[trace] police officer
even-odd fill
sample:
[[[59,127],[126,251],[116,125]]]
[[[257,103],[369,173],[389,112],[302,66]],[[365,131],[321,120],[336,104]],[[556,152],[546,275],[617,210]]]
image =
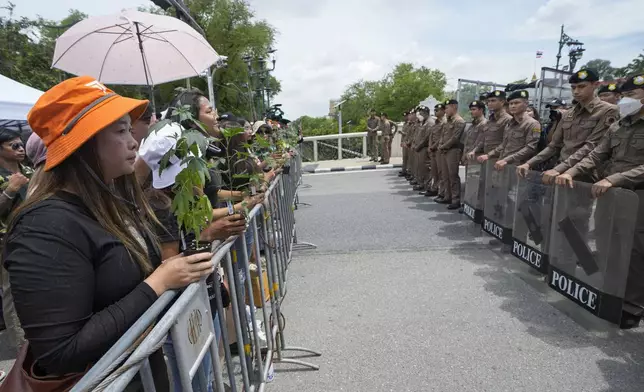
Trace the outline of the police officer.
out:
[[[476,154],[488,154],[500,145],[503,141],[505,129],[512,116],[508,114],[505,107],[506,103],[506,92],[499,90],[495,90],[489,94],[486,103],[490,113],[489,119],[485,128],[483,138],[473,151],[469,152],[467,158],[471,160],[474,159]],[[481,163],[485,162],[488,158],[484,159],[480,157],[476,159]]]
[[[418,183],[416,180],[417,177],[416,154],[412,146],[417,134],[418,130],[418,124],[417,109],[415,108],[410,111],[409,117],[410,125],[409,132],[407,137],[408,141],[407,145],[409,150],[409,154],[408,169],[410,173],[408,178],[411,185],[417,185]]]
[[[552,143],[533,160],[529,162],[528,169],[556,154],[560,154],[559,163],[554,169],[546,171],[543,176],[544,183],[551,183],[554,178],[572,167],[587,155],[597,144],[612,124],[618,120],[619,112],[616,106],[602,101],[595,95],[595,91],[598,86],[599,76],[594,69],[582,69],[571,76],[569,80],[575,101],[574,107],[568,110],[554,131]],[[527,170],[525,164],[520,170],[524,174]],[[587,177],[585,181],[592,181],[592,177]]]
[[[635,190],[639,197],[639,206],[634,240],[625,295],[625,300],[629,302],[624,308],[625,312],[622,319],[622,328],[631,328],[638,325],[643,312],[644,304],[644,144],[644,73],[639,73],[629,78],[621,87],[623,97],[619,104],[621,120],[612,124],[607,134],[588,155],[556,179],[556,184],[572,186],[572,179],[589,174],[598,169],[602,170],[601,176],[603,179],[593,184],[592,192],[595,197],[599,197],[612,187],[621,187]]]
[[[615,83],[606,84],[601,86],[598,91],[598,97],[603,101],[615,105],[618,103],[621,97],[619,86]]]
[[[438,149],[440,140],[442,136],[443,128],[445,121],[445,105],[441,103],[435,105],[434,110],[436,118],[435,124],[431,128],[428,148],[430,159],[430,173],[431,183],[424,195],[428,197],[438,196],[441,200],[445,198],[445,190],[441,181],[441,170],[442,154]]]
[[[412,189],[425,193],[427,189],[425,187],[430,176],[428,167],[430,163],[427,149],[429,141],[430,129],[434,122],[430,115],[430,109],[422,104],[418,109],[419,119],[418,128],[414,142],[414,150],[416,154],[417,175],[417,180],[418,184]]]
[[[487,154],[480,156],[477,160],[484,162],[491,158],[499,158],[495,165],[495,169],[501,170],[508,164],[520,164],[526,161],[535,154],[541,131],[541,126],[539,122],[526,114],[528,106],[529,93],[524,90],[518,90],[511,93],[508,98],[509,108],[512,118],[507,124],[504,137],[502,144]]]
[[[461,182],[459,172],[459,165],[462,155],[462,151],[460,141],[466,125],[465,121],[458,113],[458,101],[454,99],[445,101],[447,121],[443,126],[443,131],[440,139],[438,149],[443,153],[443,181],[445,189],[445,197],[437,200],[438,203],[445,204],[449,204],[447,208],[453,210],[460,208],[460,204]]]
[[[388,115],[386,113],[382,113],[380,119],[380,127],[382,134],[382,158],[381,162],[384,164],[388,164],[390,159],[391,151],[391,141],[393,136],[397,129],[397,125],[388,119]]]
[[[470,152],[474,152],[475,148],[484,140],[484,134],[488,121],[485,116],[485,105],[483,101],[476,100],[470,103],[469,107],[472,118],[472,125],[464,134],[463,147],[464,145],[463,153],[461,159],[462,164],[466,166],[469,164],[468,156]],[[459,210],[459,214],[463,212],[462,206]]]
[[[378,148],[378,137],[377,133],[380,129],[380,119],[376,116],[376,112],[373,108],[370,112],[370,116],[367,121],[367,133],[368,147],[371,151],[369,153],[371,157],[370,161],[378,162],[378,155],[379,157]]]
[[[399,177],[407,177],[407,168],[409,156],[409,150],[407,147],[407,137],[409,129],[409,124],[410,124],[408,116],[409,116],[409,111],[404,111],[403,116],[404,122],[401,131],[401,143],[400,145],[402,149],[403,159],[402,165],[402,169],[399,173]]]

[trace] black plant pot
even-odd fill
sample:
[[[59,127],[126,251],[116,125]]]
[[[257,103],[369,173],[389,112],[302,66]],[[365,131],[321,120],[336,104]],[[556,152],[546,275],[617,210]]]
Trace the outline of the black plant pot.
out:
[[[184,256],[188,256],[200,253],[207,253],[211,251],[211,243],[206,241],[192,241],[184,252]]]

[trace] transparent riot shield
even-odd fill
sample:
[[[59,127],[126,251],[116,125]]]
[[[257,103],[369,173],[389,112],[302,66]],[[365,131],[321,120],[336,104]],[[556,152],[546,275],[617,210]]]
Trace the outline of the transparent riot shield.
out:
[[[548,276],[548,284],[553,289],[600,318],[616,323],[620,322],[623,300],[626,287],[638,209],[638,197],[634,192],[614,187],[598,199],[593,198],[591,192],[592,184],[574,182],[574,188],[556,186],[550,240],[550,266]]]
[[[475,161],[470,161],[466,167],[464,199],[463,202],[463,214],[477,224],[481,224],[483,220],[483,214],[485,190],[485,182],[487,162],[480,164]]]
[[[511,252],[514,256],[523,261],[533,268],[544,274],[548,274],[548,247],[550,240],[551,221],[554,201],[554,186],[542,184],[542,173],[530,171],[525,178],[519,177],[517,184],[517,194],[512,235],[513,239]]]
[[[500,240],[505,244],[512,245],[512,228],[516,197],[516,186],[517,182],[516,167],[512,165],[507,165],[500,171],[494,168],[495,161],[488,161],[486,169],[486,181],[484,207],[484,214],[482,227],[485,232]]]

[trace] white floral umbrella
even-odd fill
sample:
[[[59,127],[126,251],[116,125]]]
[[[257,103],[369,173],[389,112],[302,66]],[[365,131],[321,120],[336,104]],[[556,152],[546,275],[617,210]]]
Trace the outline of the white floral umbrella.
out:
[[[56,68],[75,75],[85,75],[92,76],[105,84],[138,85],[152,86],[176,80],[198,76],[221,58],[204,37],[186,23],[171,17],[128,10],[118,15],[91,17],[76,24],[57,39],[52,67]]]

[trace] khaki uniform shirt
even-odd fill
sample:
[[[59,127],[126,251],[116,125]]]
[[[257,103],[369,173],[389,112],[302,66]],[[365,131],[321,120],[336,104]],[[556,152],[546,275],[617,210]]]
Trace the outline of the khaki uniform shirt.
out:
[[[574,108],[564,113],[555,130],[552,140],[544,150],[528,161],[531,167],[543,162],[558,154],[560,164],[554,169],[562,173],[577,163],[590,151],[596,146],[612,124],[619,119],[619,111],[617,106],[604,102],[596,97],[585,107],[578,103]],[[571,162],[565,162],[572,157]],[[582,153],[577,153],[583,148]]]
[[[446,121],[446,117],[444,117],[440,120],[436,121],[430,130],[430,136],[428,149],[433,152],[438,150],[439,145],[442,135],[444,127]]]
[[[401,142],[402,144],[406,144],[408,141],[408,135],[410,127],[410,123],[406,121],[405,121],[402,127],[401,134]]]
[[[505,110],[498,118],[493,113],[485,126],[483,139],[479,143],[474,150],[475,153],[481,153],[488,154],[496,148],[501,145],[504,139],[504,132],[508,122],[513,119]]]
[[[479,120],[473,120],[472,125],[466,133],[464,141],[464,145],[463,154],[462,160],[465,161],[467,153],[474,151],[475,148],[484,141],[484,133],[488,123],[488,121],[484,116]]]
[[[428,147],[431,128],[434,124],[433,118],[429,117],[423,122],[418,124],[418,128],[414,142],[414,147],[415,151],[419,152],[423,149]]]
[[[393,136],[393,132],[397,130],[397,125],[391,121],[389,120],[385,120],[387,121],[381,121],[380,127],[381,133],[382,131],[382,136],[387,137],[391,137]]]
[[[447,119],[443,127],[443,130],[439,144],[439,150],[448,150],[454,148],[459,148],[460,144],[461,137],[464,131],[466,124],[465,120],[459,115],[457,114],[452,117]]]
[[[376,117],[372,118],[371,117],[367,119],[367,131],[372,133],[378,131],[381,123],[380,119]]]
[[[541,127],[539,122],[526,114],[524,114],[523,118],[520,122],[513,118],[508,122],[504,136],[503,143],[488,154],[490,158],[498,157],[504,160],[509,164],[522,164],[535,154],[541,133]]]
[[[644,182],[644,116],[640,114],[635,116],[629,116],[612,125],[607,133],[590,153],[566,173],[574,177],[581,174],[590,174],[594,169],[603,168],[602,177],[608,180],[613,186],[634,189],[642,189]]]

